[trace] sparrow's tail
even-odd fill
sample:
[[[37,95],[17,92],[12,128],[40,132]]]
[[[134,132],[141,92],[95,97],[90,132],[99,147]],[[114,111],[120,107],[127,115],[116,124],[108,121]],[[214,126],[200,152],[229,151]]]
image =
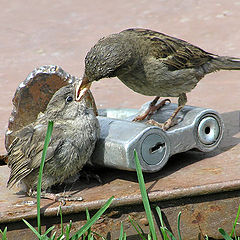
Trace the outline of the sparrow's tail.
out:
[[[223,70],[240,70],[240,58],[229,57],[225,56],[214,56],[211,62],[212,71]]]

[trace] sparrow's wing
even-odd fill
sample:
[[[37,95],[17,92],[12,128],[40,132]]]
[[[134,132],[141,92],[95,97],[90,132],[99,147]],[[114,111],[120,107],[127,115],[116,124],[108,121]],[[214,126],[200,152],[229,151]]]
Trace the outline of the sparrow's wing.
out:
[[[80,153],[81,149],[78,149],[78,148],[69,135],[71,130],[68,125],[69,124],[59,123],[55,123],[50,143],[49,144],[46,155],[45,164],[49,161],[54,159],[48,167],[52,167],[54,172],[57,166],[63,169],[68,167],[68,164],[71,164],[71,160],[76,159],[80,159]],[[42,149],[41,152],[37,152],[35,156],[33,156],[31,162],[29,162],[28,167],[28,168],[33,169],[39,168],[40,166],[42,155]]]
[[[156,32],[151,30],[141,29],[130,29],[126,31],[133,31],[138,36],[142,38],[142,40],[148,42],[149,46],[148,51],[149,56],[160,60],[168,66],[169,70],[176,70],[181,69],[198,67],[204,64],[210,60],[216,55],[209,53],[205,51],[200,48],[180,39],[169,36],[162,33]]]
[[[8,165],[11,169],[10,176],[7,185],[9,187],[11,187],[17,182],[29,174],[32,170],[32,169],[28,167],[29,163],[31,162],[31,158],[38,148],[41,148],[41,142],[38,142],[37,148],[34,149],[32,148],[33,138],[35,130],[33,125],[31,124],[14,133],[15,138],[9,147],[8,158]]]
[[[7,185],[9,187],[13,186],[14,184],[22,179],[30,173],[31,171],[40,166],[42,154],[47,127],[45,124],[41,124],[35,125],[31,124],[14,133],[15,138],[9,148],[8,156],[9,162],[8,160],[8,165],[11,169],[10,176]],[[53,142],[53,144],[48,148],[46,160],[47,161],[53,157],[54,153],[54,149],[58,142]]]
[[[53,132],[51,138],[51,140],[48,147],[45,160],[45,163],[53,158],[57,158],[59,153],[59,149],[60,149],[63,147],[66,137],[64,132],[62,128],[65,125],[63,124],[57,124],[57,122],[54,126]],[[42,145],[41,149],[38,149],[41,151],[36,151],[36,154],[34,155],[29,163],[28,167],[32,169],[39,168],[41,162],[43,145]],[[46,134],[41,134],[41,137],[44,136],[44,138],[40,140],[42,143],[44,143],[45,135]],[[36,144],[32,144],[31,148],[33,149],[36,147],[38,147],[34,145]],[[69,152],[65,153],[69,156]],[[34,136],[36,140],[37,137],[38,136]]]

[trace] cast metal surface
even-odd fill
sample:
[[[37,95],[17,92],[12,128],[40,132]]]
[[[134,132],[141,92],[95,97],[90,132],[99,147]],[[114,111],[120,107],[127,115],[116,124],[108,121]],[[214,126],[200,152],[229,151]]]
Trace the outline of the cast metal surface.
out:
[[[224,126],[220,116],[215,110],[201,108],[190,106],[185,106],[178,115],[178,124],[167,131],[163,131],[161,128],[148,125],[144,123],[132,122],[135,116],[145,111],[149,104],[148,102],[142,106],[140,111],[132,109],[103,109],[99,111],[99,120],[101,128],[101,134],[92,157],[91,164],[95,166],[103,166],[116,168],[126,170],[135,170],[134,156],[133,153],[134,149],[137,151],[142,169],[144,172],[155,172],[164,167],[168,160],[172,155],[193,149],[197,149],[204,152],[208,152],[216,149],[222,139]],[[150,117],[160,123],[166,121],[177,107],[177,104],[168,104]]]
[[[111,167],[126,170],[135,170],[134,155],[134,148],[137,151],[141,165],[144,171],[153,172],[163,167],[167,163],[170,152],[170,142],[168,138],[160,128],[130,121],[113,119],[104,117],[98,117],[101,129],[101,135],[96,145],[91,161],[93,165]],[[157,144],[161,145],[156,151],[152,148]]]

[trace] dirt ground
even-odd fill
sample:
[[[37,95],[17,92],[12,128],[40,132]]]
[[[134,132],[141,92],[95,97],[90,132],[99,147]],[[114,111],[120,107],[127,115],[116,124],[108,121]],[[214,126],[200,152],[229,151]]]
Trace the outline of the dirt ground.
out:
[[[212,53],[240,57],[240,25],[239,21],[240,13],[240,1],[234,0],[223,1],[203,0],[185,0],[181,1],[173,0],[155,0],[151,1],[143,0],[128,0],[116,1],[102,0],[98,1],[88,0],[51,1],[24,0],[14,1],[0,0],[1,9],[0,20],[0,110],[0,153],[5,153],[4,136],[12,106],[11,100],[17,87],[33,69],[41,65],[54,64],[58,65],[71,74],[81,76],[84,69],[84,58],[87,52],[100,37],[132,27],[141,27],[156,30],[188,41]],[[222,72],[211,74],[204,78],[188,96],[188,104],[193,105],[212,108],[222,113],[239,110],[240,88],[240,72]],[[93,84],[92,88],[98,107],[132,107],[137,108],[146,101],[152,99],[133,92],[116,79],[107,79]]]

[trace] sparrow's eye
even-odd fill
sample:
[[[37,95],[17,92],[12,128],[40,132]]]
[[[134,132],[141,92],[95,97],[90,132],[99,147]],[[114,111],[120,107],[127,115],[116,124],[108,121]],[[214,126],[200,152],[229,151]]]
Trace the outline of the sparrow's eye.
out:
[[[66,102],[70,102],[73,101],[73,97],[71,96],[67,96],[66,101]]]

